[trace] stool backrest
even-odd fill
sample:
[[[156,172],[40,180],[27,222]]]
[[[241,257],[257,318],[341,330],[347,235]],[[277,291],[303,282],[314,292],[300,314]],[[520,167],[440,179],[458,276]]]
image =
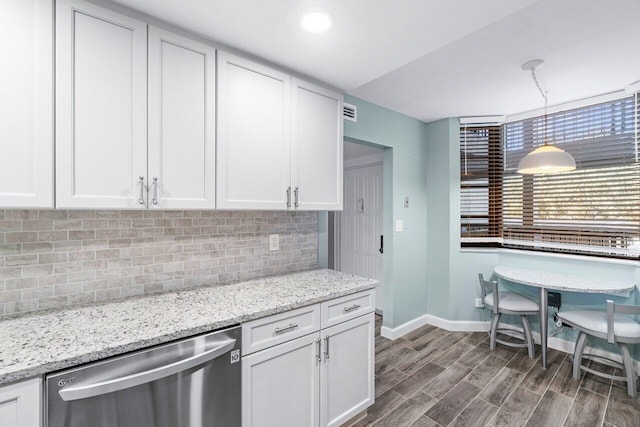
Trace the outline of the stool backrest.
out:
[[[492,305],[493,313],[497,314],[499,308],[498,281],[489,281],[485,280],[481,272],[478,276],[481,287],[483,302],[485,298],[489,293],[493,293],[493,303]]]
[[[636,315],[640,315],[640,305],[635,305],[617,304],[611,300],[607,300],[607,341],[610,343],[615,343],[614,322],[614,314],[617,313],[638,316]]]

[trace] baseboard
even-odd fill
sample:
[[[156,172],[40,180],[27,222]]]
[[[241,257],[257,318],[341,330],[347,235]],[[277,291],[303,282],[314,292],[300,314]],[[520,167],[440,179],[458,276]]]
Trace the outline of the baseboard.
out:
[[[392,340],[397,339],[427,324],[432,325],[450,331],[479,332],[487,332],[490,327],[490,322],[486,321],[453,321],[429,314],[425,314],[417,318],[393,328],[383,326],[381,329],[381,335],[385,338]],[[573,354],[574,342],[556,337],[548,337],[547,344],[549,348],[570,354]],[[589,353],[595,355],[605,357],[623,363],[620,354],[587,346],[584,353]],[[510,324],[500,323],[499,327],[503,329],[510,329],[516,331],[522,332],[522,329]],[[540,343],[540,332],[531,332],[536,343]],[[640,373],[640,360],[634,360],[634,369]]]
[[[393,340],[397,339],[427,324],[432,325],[450,331],[481,332],[488,332],[490,323],[482,321],[452,321],[437,316],[426,314],[403,324],[395,328],[390,328],[383,326],[381,329],[381,335],[385,338]]]
[[[400,337],[429,323],[428,320],[428,315],[424,315],[417,318],[398,326],[395,328],[391,328],[384,326],[381,327],[381,336],[388,339],[393,340],[400,338]]]

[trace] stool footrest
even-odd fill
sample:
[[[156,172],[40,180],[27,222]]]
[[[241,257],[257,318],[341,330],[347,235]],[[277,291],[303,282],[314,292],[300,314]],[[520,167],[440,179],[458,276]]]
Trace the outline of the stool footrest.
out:
[[[581,364],[580,368],[585,371],[604,378],[621,381],[626,381],[626,377],[609,374],[591,368]],[[610,365],[616,368],[622,369],[624,373],[624,365],[612,359],[602,356],[593,354],[589,354],[585,353],[582,358],[595,361],[600,360],[608,361]],[[573,357],[571,354],[570,359],[573,364]]]

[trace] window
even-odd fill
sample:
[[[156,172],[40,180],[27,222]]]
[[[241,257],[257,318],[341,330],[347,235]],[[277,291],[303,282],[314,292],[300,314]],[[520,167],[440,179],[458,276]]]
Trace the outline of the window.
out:
[[[485,245],[489,242],[502,247],[635,258],[640,257],[640,164],[638,160],[638,132],[637,125],[639,109],[635,96],[552,114],[547,117],[547,134],[550,141],[573,155],[577,165],[577,170],[560,174],[524,175],[517,174],[517,165],[525,155],[544,143],[544,117],[536,117],[502,125],[499,131],[494,127],[476,128],[462,127],[460,140],[461,150],[461,239],[463,246]]]

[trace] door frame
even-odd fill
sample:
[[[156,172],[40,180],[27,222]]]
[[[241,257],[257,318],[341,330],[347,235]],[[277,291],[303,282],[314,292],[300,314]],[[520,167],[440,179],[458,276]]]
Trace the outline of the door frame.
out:
[[[329,248],[329,268],[340,271],[341,267],[341,251],[340,238],[342,226],[340,218],[340,212],[334,212],[332,211],[328,213],[329,235],[329,240],[328,244]],[[375,154],[354,159],[344,161],[343,174],[348,170],[360,169],[372,166],[382,166],[383,174],[383,182],[384,180],[384,148],[380,148],[380,152]],[[383,214],[382,223],[384,224],[385,218],[383,208]],[[384,293],[384,279],[382,282],[383,291]],[[382,315],[377,309],[376,313]],[[384,310],[384,299],[383,301],[383,312]],[[383,272],[384,270],[384,260],[383,262]],[[344,190],[343,195],[344,198]]]

